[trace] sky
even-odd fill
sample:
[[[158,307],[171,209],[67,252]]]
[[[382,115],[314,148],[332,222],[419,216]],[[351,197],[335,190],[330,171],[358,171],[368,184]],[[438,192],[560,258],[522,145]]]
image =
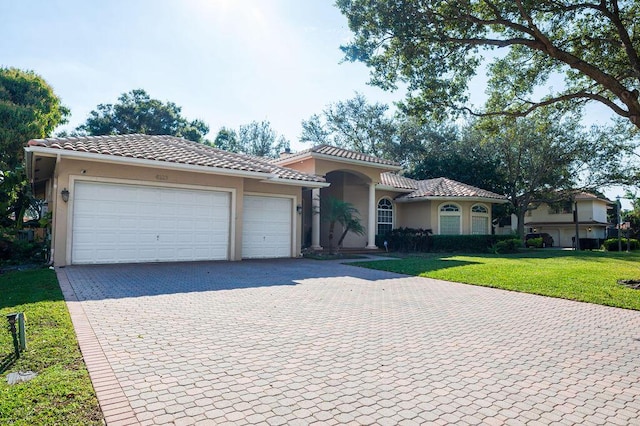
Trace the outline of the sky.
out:
[[[328,104],[351,98],[359,91],[371,101],[389,103],[401,99],[402,93],[391,94],[367,85],[369,70],[361,63],[341,63],[343,55],[339,48],[351,36],[345,19],[329,0],[187,0],[33,1],[0,0],[0,65],[32,70],[45,78],[72,113],[67,129],[71,129],[84,122],[99,103],[115,103],[121,94],[139,88],[146,90],[152,98],[177,103],[187,120],[200,119],[210,126],[209,138],[213,139],[221,126],[236,128],[252,121],[269,120],[276,131],[291,141],[294,149],[305,148],[298,142],[302,120],[322,111]]]
[[[214,139],[221,126],[236,128],[252,121],[268,120],[276,131],[290,140],[292,149],[299,150],[309,146],[299,142],[302,121],[320,112],[329,104],[350,99],[358,92],[364,94],[369,101],[390,104],[403,98],[403,92],[390,93],[368,85],[369,71],[363,63],[344,62],[340,46],[347,43],[351,36],[346,19],[329,0],[34,0],[30,1],[0,0],[0,66],[32,70],[44,78],[71,111],[70,123],[57,130],[71,130],[83,123],[98,104],[116,103],[119,96],[134,89],[144,89],[152,98],[173,102],[182,108],[182,115],[189,120],[200,119],[210,126],[209,139]],[[479,106],[484,99],[484,76],[480,75],[471,83],[471,101]],[[607,119],[610,114],[602,109],[593,111],[592,116]],[[606,192],[610,198],[623,193],[618,188]]]

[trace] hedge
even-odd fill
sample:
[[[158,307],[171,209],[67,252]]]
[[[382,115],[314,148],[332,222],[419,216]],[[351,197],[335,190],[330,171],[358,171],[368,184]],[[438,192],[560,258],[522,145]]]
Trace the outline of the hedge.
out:
[[[383,236],[381,235],[376,236],[376,245],[381,248],[384,247],[384,241],[388,241],[388,249],[393,251],[408,252],[473,252],[480,253],[497,251],[497,243],[503,241],[511,241],[508,243],[501,244],[500,249],[504,252],[511,251],[516,244],[522,245],[521,241],[516,238],[512,235],[433,235],[431,229],[397,228]]]
[[[603,246],[606,251],[618,251],[618,238],[611,238],[603,241]],[[636,239],[629,239],[629,245],[631,250],[636,250],[640,249],[640,241]],[[621,238],[621,242],[622,250],[625,251],[627,250],[627,238]]]

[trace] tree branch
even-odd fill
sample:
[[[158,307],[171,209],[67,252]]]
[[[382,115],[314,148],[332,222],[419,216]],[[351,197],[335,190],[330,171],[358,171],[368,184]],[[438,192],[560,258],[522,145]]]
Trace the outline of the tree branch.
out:
[[[612,12],[605,8],[602,9],[603,14],[609,18],[616,28],[618,34],[625,49],[625,51],[630,61],[632,68],[640,75],[640,60],[629,35],[620,17],[620,12],[617,0],[612,0],[613,12]]]
[[[465,45],[476,46],[484,45],[488,46],[505,47],[516,45],[523,45],[540,51],[539,43],[534,40],[522,38],[515,38],[502,40],[498,39],[480,39],[476,38],[470,39],[464,39],[448,37],[444,37],[441,41],[456,43]]]
[[[587,92],[577,92],[575,93],[567,94],[545,100],[540,102],[524,101],[530,105],[529,107],[523,110],[513,111],[478,112],[466,107],[461,107],[460,109],[474,116],[480,117],[499,116],[524,117],[536,109],[557,103],[572,100],[588,99],[597,101],[602,103],[613,110],[617,114],[628,119],[631,114],[607,98],[601,95]]]

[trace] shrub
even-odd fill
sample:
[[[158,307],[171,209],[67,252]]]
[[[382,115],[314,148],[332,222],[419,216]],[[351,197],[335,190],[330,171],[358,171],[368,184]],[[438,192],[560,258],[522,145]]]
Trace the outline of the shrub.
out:
[[[16,230],[4,229],[0,231],[0,264],[16,264],[36,262],[43,262],[45,259],[46,246],[44,242],[32,241],[27,241],[19,239]]]
[[[527,240],[526,245],[527,247],[542,248],[543,248],[544,242],[543,238],[541,237],[537,237],[539,238],[531,238]]]
[[[500,241],[514,239],[513,235],[435,235],[431,237],[432,243],[431,250],[437,252],[451,252],[484,253],[491,252],[493,247]]]
[[[410,251],[417,252],[429,251],[431,230],[407,228],[396,228],[382,236],[380,244],[377,243],[378,247],[384,247],[384,241],[388,241],[388,248],[393,251],[410,252]]]
[[[501,241],[512,240],[516,241],[507,243],[503,249],[513,246],[520,247],[522,243],[512,235],[433,235],[431,229],[397,228],[382,236],[380,235],[376,236],[376,245],[382,248],[385,240],[388,242],[388,248],[393,251],[410,252],[474,252],[490,252],[495,251],[496,244]]]
[[[506,240],[497,241],[493,247],[494,253],[498,254],[502,254],[517,253],[519,248],[522,247],[522,241],[517,238],[504,239]]]
[[[603,241],[603,246],[606,251],[618,251],[618,238],[611,238]],[[629,239],[629,246],[631,250],[636,250],[640,249],[640,241],[636,239]],[[627,246],[627,241],[626,237],[621,239],[622,250],[626,252]]]

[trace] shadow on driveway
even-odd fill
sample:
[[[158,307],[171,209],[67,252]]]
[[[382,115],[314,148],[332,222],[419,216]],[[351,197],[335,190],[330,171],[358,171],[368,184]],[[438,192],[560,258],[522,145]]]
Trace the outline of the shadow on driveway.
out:
[[[267,260],[244,260],[240,262],[200,262],[94,265],[71,266],[64,268],[79,300],[96,300],[151,296],[180,293],[233,290],[258,287],[285,286],[293,286],[305,279],[347,277],[356,278],[368,281],[376,281],[397,278],[403,276],[395,273],[360,268],[332,261],[320,261],[304,259],[269,259]]]

